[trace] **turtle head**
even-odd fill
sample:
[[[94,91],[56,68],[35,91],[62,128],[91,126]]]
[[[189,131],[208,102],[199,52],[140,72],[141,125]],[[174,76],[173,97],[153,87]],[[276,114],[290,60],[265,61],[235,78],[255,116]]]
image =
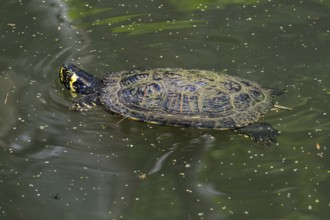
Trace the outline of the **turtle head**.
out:
[[[100,81],[97,79],[92,75],[79,68],[72,64],[64,64],[60,69],[59,73],[59,77],[62,84],[68,89],[73,92],[81,94],[85,94],[85,95],[93,93],[95,90],[96,82]]]

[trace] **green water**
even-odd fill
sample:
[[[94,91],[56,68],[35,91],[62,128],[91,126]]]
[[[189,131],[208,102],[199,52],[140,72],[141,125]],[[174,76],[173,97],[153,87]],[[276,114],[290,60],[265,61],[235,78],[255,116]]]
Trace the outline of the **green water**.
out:
[[[330,3],[324,0],[290,1],[265,0],[261,1],[197,1],[151,1],[142,0],[132,1],[79,0],[55,1],[28,0],[12,1],[1,0],[0,48],[0,219],[127,219],[131,220],[164,219],[327,219],[330,214],[329,167],[330,117]],[[100,77],[110,71],[140,67],[177,67],[215,70],[254,80],[267,87],[287,89],[286,93],[277,99],[280,104],[294,109],[268,113],[262,120],[273,124],[281,133],[276,144],[270,147],[259,145],[230,131],[216,131],[151,125],[129,120],[105,113],[102,109],[81,113],[69,111],[68,107],[74,98],[58,81],[58,71],[61,65],[68,62],[72,62]]]

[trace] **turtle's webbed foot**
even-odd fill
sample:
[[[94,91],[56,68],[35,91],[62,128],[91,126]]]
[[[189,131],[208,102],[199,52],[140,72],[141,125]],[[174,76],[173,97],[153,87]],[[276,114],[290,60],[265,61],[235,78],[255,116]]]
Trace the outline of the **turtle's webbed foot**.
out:
[[[95,107],[97,104],[97,96],[93,95],[87,95],[87,96],[72,103],[72,104],[69,108],[70,110],[79,111],[88,111]]]
[[[269,124],[265,123],[255,123],[247,126],[245,127],[235,129],[238,133],[248,137],[252,140],[260,144],[265,145],[271,145],[272,143],[276,143],[277,141],[276,139],[279,134],[279,131],[274,128]]]
[[[87,111],[91,110],[94,106],[95,105],[91,105],[83,102],[74,102],[69,108],[70,110],[79,111]]]

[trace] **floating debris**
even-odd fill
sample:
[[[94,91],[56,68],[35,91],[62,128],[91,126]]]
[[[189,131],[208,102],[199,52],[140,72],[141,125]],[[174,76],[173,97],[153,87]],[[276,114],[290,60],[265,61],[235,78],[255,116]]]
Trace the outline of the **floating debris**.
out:
[[[45,126],[39,126],[40,129],[43,130],[49,126],[47,125],[43,125]]]
[[[321,149],[319,148],[321,148],[319,143],[316,143],[316,149],[319,150]]]
[[[6,104],[8,99],[9,93],[8,91],[5,97],[4,104]]]
[[[292,111],[293,109],[289,107],[284,106],[276,104],[274,106],[275,111],[276,110],[280,109],[287,110],[288,110]]]
[[[142,180],[146,178],[148,176],[144,173],[143,173],[138,176],[140,180],[141,179]]]

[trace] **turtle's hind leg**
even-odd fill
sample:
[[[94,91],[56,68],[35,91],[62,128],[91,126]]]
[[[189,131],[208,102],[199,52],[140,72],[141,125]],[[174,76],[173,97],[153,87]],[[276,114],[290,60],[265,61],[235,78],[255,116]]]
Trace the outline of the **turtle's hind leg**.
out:
[[[95,107],[97,105],[99,105],[99,99],[97,94],[89,94],[91,95],[86,95],[86,96],[72,103],[72,104],[69,108],[70,110],[79,111],[88,111]]]
[[[243,135],[248,137],[254,141],[260,144],[267,145],[271,145],[271,143],[277,143],[276,139],[279,134],[279,131],[274,128],[270,124],[266,123],[254,123],[244,127],[238,128],[235,129],[236,132]]]

